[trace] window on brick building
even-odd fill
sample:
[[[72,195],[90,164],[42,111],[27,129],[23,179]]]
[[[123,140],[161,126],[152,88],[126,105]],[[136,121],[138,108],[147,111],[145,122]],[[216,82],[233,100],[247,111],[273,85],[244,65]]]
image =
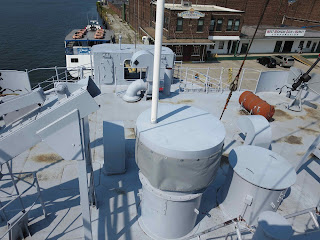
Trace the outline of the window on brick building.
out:
[[[223,19],[219,19],[217,20],[216,31],[222,31],[222,29]]]
[[[169,28],[169,17],[168,16],[164,16],[164,28],[168,30]]]
[[[177,21],[176,31],[183,31],[183,19],[182,18],[178,18]]]
[[[224,41],[219,41],[219,47],[217,48],[222,49],[224,48]]]
[[[240,23],[240,19],[236,19],[234,23],[234,26],[233,30],[235,31],[239,31]]]
[[[175,52],[176,56],[180,57],[183,56],[183,46],[175,46]]]
[[[306,48],[310,48],[311,44],[311,41],[308,41],[306,47]]]
[[[202,19],[198,19],[197,32],[203,32],[204,20]]]
[[[194,46],[193,45],[192,56],[200,56],[200,46]]]
[[[226,31],[232,31],[233,24],[233,20],[231,19],[229,19],[227,25]]]
[[[210,22],[209,31],[214,31],[215,23],[215,19],[212,17]]]

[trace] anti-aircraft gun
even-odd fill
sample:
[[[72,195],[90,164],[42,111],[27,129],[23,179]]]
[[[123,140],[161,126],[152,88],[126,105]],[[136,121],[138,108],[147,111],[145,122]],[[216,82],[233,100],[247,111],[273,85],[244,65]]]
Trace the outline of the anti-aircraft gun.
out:
[[[288,89],[287,94],[288,97],[292,97],[291,96],[292,91],[298,91],[297,95],[295,97],[288,106],[288,109],[294,111],[300,111],[302,110],[301,103],[301,96],[302,92],[304,89],[308,89],[308,85],[309,81],[313,78],[310,76],[310,72],[313,70],[320,60],[320,53],[317,59],[310,67],[305,73],[301,73],[297,78],[295,78],[293,83],[291,87],[289,87],[285,85]],[[283,87],[280,90],[280,94]]]

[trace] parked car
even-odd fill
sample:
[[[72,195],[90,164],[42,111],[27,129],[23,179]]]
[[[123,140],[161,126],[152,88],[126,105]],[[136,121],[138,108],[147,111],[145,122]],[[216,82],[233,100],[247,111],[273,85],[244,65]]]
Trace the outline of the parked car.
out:
[[[294,65],[294,58],[293,58],[289,56],[281,55],[276,55],[278,56],[273,56],[276,61],[277,64],[282,67],[290,67]]]
[[[276,67],[276,60],[271,57],[260,57],[262,58],[258,58],[257,61],[258,62],[263,65],[269,68],[273,68]]]

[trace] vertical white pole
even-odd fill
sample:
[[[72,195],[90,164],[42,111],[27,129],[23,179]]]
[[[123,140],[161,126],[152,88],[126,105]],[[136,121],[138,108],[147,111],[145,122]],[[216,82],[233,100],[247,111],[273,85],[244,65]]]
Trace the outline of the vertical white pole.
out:
[[[159,90],[160,68],[161,55],[162,43],[163,24],[164,16],[164,5],[165,1],[163,0],[157,0],[156,17],[155,41],[154,57],[153,78],[152,100],[151,115],[151,123],[157,123],[158,102],[159,94]]]

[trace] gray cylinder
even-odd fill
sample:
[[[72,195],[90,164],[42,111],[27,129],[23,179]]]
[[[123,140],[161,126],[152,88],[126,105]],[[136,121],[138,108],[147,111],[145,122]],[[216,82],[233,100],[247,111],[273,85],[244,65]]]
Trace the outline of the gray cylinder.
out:
[[[164,87],[163,91],[164,95],[169,96],[170,96],[171,85],[172,83],[173,69],[171,68],[166,68],[164,72]]]
[[[140,171],[139,176],[142,186],[142,191],[140,192],[141,204],[141,216],[139,219],[139,223],[144,232],[151,237],[155,239],[159,238],[170,239],[180,238],[196,230],[194,228],[199,211],[198,211],[201,202],[202,192],[187,193],[163,191],[157,189],[153,187],[143,174]]]
[[[151,108],[141,113],[136,122],[136,129],[137,135],[135,156],[138,167],[154,188],[166,191],[188,192],[200,190],[207,187],[214,179],[219,166],[225,135],[225,130],[223,125],[218,118],[207,112],[194,107],[182,105],[159,104],[158,113],[158,124],[153,124],[150,122]]]
[[[268,211],[261,213],[258,220],[258,226],[255,233],[254,234],[252,240],[286,240],[290,239],[293,234],[293,230],[292,227],[288,221],[284,217],[277,213],[269,211]]]
[[[190,106],[165,104],[159,104],[158,111],[158,117],[156,125],[150,122],[151,108],[141,113],[136,122],[136,161],[141,172],[139,175],[142,185],[141,217],[139,219],[140,226],[149,236],[155,239],[171,239],[184,237],[186,235],[193,232],[195,225],[203,191],[214,180],[219,167],[225,134],[225,130],[223,124],[215,117],[207,112]]]
[[[223,186],[219,191],[218,196],[218,201],[221,208],[228,218],[243,217],[249,225],[257,225],[258,215],[264,211],[276,211],[282,201],[287,189],[295,183],[296,179],[296,173],[293,167],[283,158],[279,155],[267,149],[261,147],[246,145],[237,147],[230,152],[229,157],[229,163],[230,165],[226,180]]]

